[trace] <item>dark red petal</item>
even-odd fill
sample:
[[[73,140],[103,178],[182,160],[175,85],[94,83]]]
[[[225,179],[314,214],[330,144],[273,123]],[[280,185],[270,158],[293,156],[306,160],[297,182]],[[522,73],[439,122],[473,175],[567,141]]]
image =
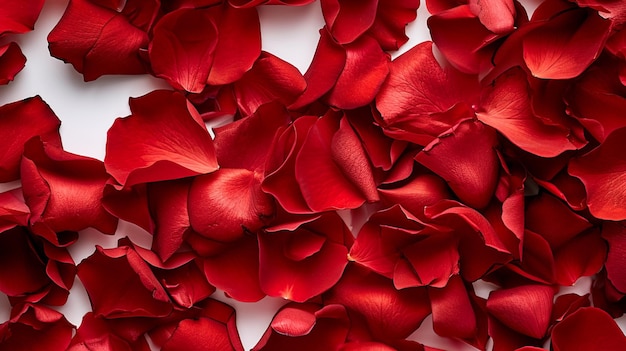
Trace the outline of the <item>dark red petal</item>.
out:
[[[145,261],[131,247],[123,247],[112,249],[104,249],[97,245],[97,251],[89,257],[83,260],[78,267],[78,276],[88,293],[95,315],[110,318],[133,317],[158,317],[168,315],[172,309],[172,305],[167,294]]]
[[[139,54],[141,49],[147,48],[148,42],[148,37],[147,33],[131,24],[128,19],[122,13],[99,6],[87,0],[71,0],[62,18],[48,36],[49,48],[51,55],[72,64],[77,71],[83,73],[85,81],[91,81],[105,74],[140,74],[146,71]]]
[[[61,122],[47,104],[38,96],[31,98],[16,102],[11,103],[0,107],[0,140],[2,140],[2,149],[0,149],[0,182],[7,182],[19,179],[20,160],[23,152],[24,144],[33,137],[40,136],[43,140],[60,145],[60,136],[58,131]]]
[[[148,184],[148,199],[151,213],[155,223],[154,234],[152,248],[159,256],[163,261],[167,261],[181,246],[187,231],[191,228],[188,211],[188,198],[191,181],[190,179],[183,179],[174,181]]]
[[[352,109],[367,105],[374,99],[386,78],[389,72],[389,65],[390,59],[388,54],[384,52],[376,41],[372,38],[368,36],[363,36],[352,43],[344,46],[346,53],[346,58],[345,65],[334,86],[325,98],[329,105],[342,109]],[[356,86],[354,82],[360,82]]]
[[[573,78],[581,74],[599,55],[609,34],[611,21],[603,18],[595,11],[588,9],[572,9],[557,14],[544,25],[526,35],[523,40],[523,58],[534,77],[549,79],[564,79]]]
[[[236,9],[227,4],[214,7],[213,17],[217,26],[218,36],[211,71],[208,78],[208,83],[212,85],[221,85],[231,83],[241,78],[245,72],[251,68],[261,53],[261,39],[259,18],[256,8],[244,9]]]
[[[626,267],[626,229],[623,223],[619,223],[607,222],[603,227],[602,236],[608,243],[608,253],[605,265],[607,277],[616,289],[622,292],[626,292],[626,275],[624,272],[624,267]]]
[[[272,198],[261,190],[261,177],[259,173],[243,169],[237,169],[223,168],[216,172],[195,178],[192,184],[189,195],[189,219],[192,227],[197,233],[214,240],[225,242],[237,240],[247,233],[254,233],[269,222],[274,212],[274,202]]]
[[[317,212],[332,209],[356,208],[367,201],[373,202],[379,200],[370,164],[359,140],[354,131],[345,118],[340,119],[335,116],[329,114],[318,119],[309,132],[295,161],[295,177],[299,184],[304,198],[311,210]]]
[[[459,262],[458,241],[453,237],[440,233],[429,236],[412,244],[408,245],[401,249],[403,259],[399,260],[395,268],[394,275],[394,286],[398,289],[416,286],[430,286],[440,288],[445,287],[453,276],[459,273]]]
[[[146,340],[142,335],[145,331],[144,323],[140,323],[137,319],[105,319],[101,317],[95,317],[94,312],[89,312],[83,316],[81,324],[71,342],[67,351],[91,351],[95,350],[114,351],[149,351],[151,350]],[[124,330],[126,333],[120,332],[120,329]],[[125,334],[132,334],[132,338]]]
[[[365,319],[370,331],[375,338],[382,340],[404,339],[416,329],[430,312],[430,305],[425,288],[409,288],[398,291],[394,288],[392,281],[365,268],[349,265],[341,280],[326,296],[325,303],[335,303],[342,304],[349,309],[362,315]]]
[[[62,314],[50,308],[40,305],[36,305],[26,304],[12,311],[12,318],[8,321],[0,325],[0,349],[4,350],[19,351],[39,350],[62,351],[66,350],[70,342],[75,327],[65,319]]]
[[[246,116],[252,114],[262,105],[273,101],[277,101],[283,105],[288,106],[298,98],[308,86],[304,78],[297,68],[285,61],[267,52],[262,52],[260,56],[250,71],[246,72],[234,85],[234,91],[240,111]]]
[[[341,44],[347,44],[354,41],[371,27],[375,19],[379,0],[368,0],[364,1],[352,0],[322,0],[321,5],[323,15],[330,32],[337,41]]]
[[[0,36],[1,36],[7,33],[24,33],[33,30],[35,23],[44,4],[44,0],[7,0],[0,3]]]
[[[471,10],[480,20],[485,27],[492,32],[498,34],[510,32],[514,30],[515,11],[515,7],[512,0],[469,0],[469,6]]]
[[[20,47],[14,42],[0,47],[0,85],[4,85],[10,83],[8,82],[13,81],[14,77],[23,69],[26,62],[26,57],[22,53]]]
[[[476,114],[479,120],[496,129],[516,145],[522,149],[536,155],[544,157],[555,157],[567,150],[575,150],[585,145],[570,138],[571,132],[566,126],[553,125],[545,123],[534,115],[531,107],[530,92],[526,75],[521,69],[513,69],[506,72],[495,80],[492,85],[483,90],[481,98],[481,105]]]
[[[265,168],[266,160],[269,156],[275,134],[290,123],[291,119],[284,107],[277,103],[272,103],[260,108],[253,114],[247,117],[218,128],[214,128],[215,136],[214,142],[217,158],[222,168],[240,168],[252,171],[260,171]]]
[[[579,236],[571,240],[557,251],[555,253],[556,282],[561,285],[566,286],[572,286],[581,276],[591,276],[599,272],[605,263],[607,256],[607,248],[606,243],[599,234],[598,230],[590,232]]]
[[[433,329],[438,335],[446,337],[452,337],[464,339],[471,339],[477,335],[477,325],[476,316],[470,301],[468,293],[461,277],[455,274],[450,280],[446,286],[441,288],[429,288],[428,291],[432,307]]]
[[[321,307],[313,303],[299,304],[292,303],[287,305],[276,314],[270,325],[258,343],[252,350],[257,351],[272,351],[295,350],[305,351],[330,350],[337,350],[345,342],[350,324],[346,311],[343,306],[334,304]]]
[[[527,285],[514,288],[497,290],[490,293],[487,303],[487,308],[490,314],[495,317],[511,329],[528,336],[538,339],[543,338],[547,331],[550,321],[554,291],[553,287],[537,285]]]
[[[596,349],[599,350],[622,350],[626,348],[626,338],[615,321],[611,318],[609,314],[600,309],[591,307],[582,308],[569,316],[555,326],[552,332],[552,345],[555,351],[579,351]]]
[[[414,159],[444,179],[455,193],[462,201],[475,208],[482,208],[490,202],[496,185],[499,169],[499,162],[494,149],[498,143],[495,131],[479,122],[473,121],[463,121],[427,146]]]
[[[317,46],[315,54],[309,67],[304,75],[307,84],[307,88],[297,101],[294,102],[291,108],[298,109],[314,102],[328,92],[336,83],[345,66],[347,54],[345,49],[332,38],[326,27],[320,29],[320,39]]]
[[[259,273],[261,285],[265,293],[271,296],[279,296],[292,301],[303,302],[326,291],[339,281],[347,263],[348,247],[352,240],[352,235],[340,217],[334,213],[328,212],[320,217],[293,230],[283,230],[267,232],[259,234],[259,253],[260,267]]]
[[[21,189],[14,189],[16,190],[0,193],[0,233],[17,226],[27,226],[30,214],[30,210],[26,204],[18,196],[18,191]]]
[[[106,169],[120,185],[127,187],[136,184],[181,178],[215,171],[218,167],[212,140],[202,120],[195,110],[181,94],[162,90],[153,92],[139,98],[130,99],[131,115],[124,118],[118,118],[109,130],[108,134],[105,162]]]
[[[239,301],[250,302],[255,302],[265,297],[265,293],[261,290],[259,279],[259,258],[258,245],[256,237],[250,236],[245,236],[238,241],[232,243],[225,249],[221,250],[221,252],[204,260],[204,272],[209,282],[219,289],[224,291],[227,295]]]
[[[611,133],[601,145],[579,158],[573,158],[570,162],[568,170],[570,174],[580,179],[583,183],[587,192],[587,205],[591,214],[597,218],[616,221],[626,219],[626,187],[624,187],[626,176],[624,172],[626,165],[626,157],[623,152],[626,140],[626,128],[621,128]]]
[[[399,204],[408,211],[416,215],[422,212],[424,207],[432,205],[443,199],[449,199],[451,195],[449,190],[444,180],[434,175],[428,174],[422,174],[411,178],[400,187],[396,188],[379,188],[380,195],[390,202]]]
[[[153,30],[153,35],[149,48],[149,53],[152,69],[157,76],[166,79],[170,85],[176,89],[183,90],[193,93],[198,93],[202,92],[207,82],[212,65],[213,54],[217,43],[217,30],[208,10],[196,9],[182,9],[167,14],[158,21]]]
[[[117,219],[106,211],[101,204],[104,188],[109,177],[106,172],[102,161],[69,153],[63,150],[54,144],[45,143],[37,139],[31,139],[25,146],[24,155],[21,166],[24,198],[31,211],[30,221],[33,231],[47,238],[54,243],[57,239],[56,233],[66,231],[78,231],[91,227],[108,234],[113,234],[117,227]]]
[[[155,225],[149,210],[147,194],[147,184],[140,184],[119,190],[116,190],[115,181],[110,179],[109,183],[105,186],[102,204],[107,211],[120,219],[134,224],[142,228],[149,233],[154,233],[154,229]]]
[[[543,236],[553,249],[556,249],[587,229],[592,225],[584,218],[575,213],[561,201],[554,197],[545,193],[541,193],[536,197],[532,198],[527,202],[525,218],[526,227],[530,230]]]
[[[21,296],[37,292],[50,282],[45,270],[45,264],[37,253],[30,235],[22,228],[14,228],[0,234],[0,291],[9,296]]]

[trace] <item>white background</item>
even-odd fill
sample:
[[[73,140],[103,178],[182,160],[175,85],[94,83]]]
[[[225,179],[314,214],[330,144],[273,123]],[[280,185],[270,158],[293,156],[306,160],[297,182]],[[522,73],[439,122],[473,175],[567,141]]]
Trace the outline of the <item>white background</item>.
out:
[[[89,83],[83,82],[82,76],[69,65],[50,56],[47,47],[47,35],[60,18],[67,4],[67,0],[47,0],[36,26],[35,31],[11,38],[17,40],[28,60],[24,70],[7,86],[0,86],[0,105],[37,95],[41,96],[51,107],[62,121],[61,132],[64,147],[67,151],[104,160],[106,133],[115,118],[129,115],[128,98],[140,96],[158,88],[168,88],[164,82],[150,76],[106,76]],[[319,30],[324,23],[318,2],[302,7],[274,6],[263,6],[259,8],[262,32],[263,49],[272,53],[291,63],[304,73],[312,59],[319,36]],[[252,348],[265,330],[276,310],[285,303],[282,299],[267,298],[258,303],[240,303],[227,298],[219,290],[213,297],[228,303],[237,309],[237,323],[244,347],[248,349]],[[106,247],[115,247],[119,237],[129,236],[139,245],[150,247],[151,235],[131,224],[122,221],[115,236],[106,236],[94,230],[83,230],[77,243],[68,248],[76,263],[93,253],[96,244]],[[59,308],[70,322],[78,326],[84,314],[90,310],[89,300],[81,283],[77,278],[67,304]],[[416,333],[412,337],[431,346],[449,350],[474,350],[465,344],[442,339],[433,334],[431,320],[429,316]],[[395,56],[430,37],[425,22],[428,14],[422,2],[417,20],[408,26],[407,33],[411,39]],[[10,306],[5,296],[0,301],[0,321],[8,320]],[[589,277],[581,280],[573,290],[581,292],[588,290],[590,282]],[[0,184],[0,191],[18,187],[20,182]],[[490,288],[487,284],[479,284],[479,294],[485,298]],[[534,9],[538,0],[525,1],[527,8]],[[573,291],[570,287],[562,292]]]

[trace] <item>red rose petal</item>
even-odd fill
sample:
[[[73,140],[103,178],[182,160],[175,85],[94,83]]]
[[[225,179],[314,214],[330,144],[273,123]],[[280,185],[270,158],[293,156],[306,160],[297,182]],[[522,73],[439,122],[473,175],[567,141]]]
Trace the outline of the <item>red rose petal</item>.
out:
[[[337,41],[341,44],[347,44],[353,42],[361,35],[367,31],[374,22],[376,15],[378,4],[378,0],[368,0],[364,1],[352,0],[322,0],[321,5],[323,15],[330,32]]]
[[[213,54],[217,43],[217,30],[208,10],[190,9],[182,9],[170,13],[161,18],[153,29],[153,35],[149,48],[149,54],[152,68],[156,76],[166,79],[170,85],[176,89],[183,90],[193,93],[198,93],[202,92],[207,82],[212,65]]]
[[[524,150],[536,155],[544,157],[555,157],[567,150],[575,150],[585,145],[570,139],[571,131],[564,126],[552,125],[543,122],[532,113],[529,89],[525,73],[520,69],[514,69],[506,72],[494,81],[492,86],[483,91],[481,98],[481,106],[476,115],[479,120],[496,129],[516,145]]]
[[[417,10],[420,4],[420,0],[397,0],[393,1],[378,1],[378,6],[375,20],[367,33],[376,39],[385,51],[396,50],[401,46],[407,42],[409,38],[405,35],[405,28],[408,24],[416,19],[417,15]]]
[[[499,162],[494,149],[498,143],[495,132],[481,123],[472,121],[463,121],[423,149],[415,158],[416,161],[427,167],[435,173],[445,179],[450,187],[462,201],[475,208],[482,208],[488,204],[495,188],[499,170]]]
[[[554,294],[553,288],[548,286],[532,285],[527,285],[514,288],[498,290],[491,292],[487,301],[487,308],[489,312],[508,327],[518,332],[531,337],[539,339],[544,337],[549,326],[552,307],[552,301]]]
[[[318,212],[330,209],[336,209],[355,208],[367,201],[378,201],[378,196],[370,165],[359,140],[345,118],[340,120],[332,115],[326,115],[317,120],[310,130],[295,161],[295,177],[299,184],[303,196],[311,210]],[[321,193],[320,189],[325,189]]]
[[[14,42],[0,47],[0,85],[5,85],[12,81],[17,74],[24,68],[26,61],[26,57],[22,53],[20,47],[15,43]]]
[[[0,36],[1,36],[7,33],[24,33],[33,30],[36,21],[44,4],[44,0],[7,0],[0,3]]]
[[[33,242],[28,233],[22,228],[15,228],[0,234],[1,251],[0,258],[0,291],[9,296],[20,296],[37,292],[50,282],[45,270],[45,264],[36,252]]]
[[[218,167],[212,140],[202,120],[195,110],[181,94],[162,90],[150,93],[142,97],[129,100],[132,114],[125,118],[118,118],[109,130],[108,134],[105,164],[107,170],[119,184],[126,187],[136,184],[162,180],[176,179],[215,171]]]
[[[607,277],[615,288],[622,292],[626,292],[626,276],[624,273],[624,267],[626,267],[626,234],[625,236],[626,230],[623,223],[612,223],[610,222],[603,225],[602,236],[608,243],[608,253],[605,264],[607,275]]]
[[[98,160],[69,153],[64,151],[54,144],[44,143],[40,140],[33,139],[25,145],[24,156],[22,160],[21,169],[25,201],[31,210],[31,216],[30,221],[33,231],[43,236],[53,243],[60,244],[67,244],[59,242],[56,233],[66,231],[77,231],[92,227],[104,233],[113,234],[117,226],[117,219],[106,211],[101,204],[104,187],[108,179],[103,163]]]
[[[89,257],[83,260],[78,267],[78,276],[88,293],[95,315],[110,318],[133,317],[158,317],[167,315],[173,310],[169,297],[145,261],[131,248],[127,246],[107,250],[97,245],[97,251]]]
[[[68,322],[62,314],[50,308],[40,305],[25,304],[18,309],[12,311],[12,318],[8,321],[0,325],[0,349],[5,350],[17,351],[38,350],[63,351],[67,348],[70,342],[74,328],[72,324]]]
[[[621,128],[611,133],[601,145],[579,158],[573,158],[570,162],[568,170],[570,174],[580,179],[583,183],[587,192],[587,205],[591,214],[597,218],[609,220],[621,220],[626,219],[626,189],[623,185],[626,178],[624,171],[626,167],[626,158],[623,153],[626,137],[626,128]]]
[[[80,326],[72,339],[67,351],[119,350],[122,351],[151,351],[150,347],[143,336],[135,340],[129,340],[115,330],[115,325],[117,322],[124,321],[124,319],[106,319],[99,317],[95,317],[94,312],[88,312],[83,318]]]
[[[450,280],[446,286],[439,289],[433,288],[428,288],[429,296],[431,301],[433,317],[433,326],[434,330],[438,335],[446,337],[453,337],[465,339],[469,339],[477,335],[477,327],[476,316],[471,304],[467,291],[462,279],[458,275],[454,275]]]
[[[261,190],[261,177],[259,173],[243,169],[237,169],[223,168],[216,172],[195,178],[192,184],[189,195],[189,218],[192,228],[198,233],[208,238],[223,242],[233,241],[239,239],[246,233],[254,233],[266,224],[271,218],[274,212],[274,203],[272,198]]]
[[[245,115],[249,115],[253,113],[262,105],[276,100],[285,106],[289,106],[293,102],[300,96],[307,87],[307,83],[302,75],[296,67],[267,52],[262,52],[260,56],[250,71],[246,72],[234,85],[234,92],[241,112]]]
[[[7,182],[19,179],[20,160],[23,152],[24,144],[33,137],[40,136],[42,140],[60,145],[60,136],[58,131],[61,122],[47,104],[38,96],[12,103],[0,107],[0,140],[2,140],[3,145],[0,151],[0,182]]]
[[[598,231],[593,231],[579,236],[571,240],[557,251],[554,254],[556,274],[556,282],[561,285],[566,286],[572,286],[581,276],[591,276],[599,272],[605,263],[607,255],[607,245],[600,235]]]
[[[378,92],[386,78],[389,72],[389,66],[390,59],[388,54],[384,52],[377,42],[372,38],[368,36],[363,36],[352,43],[344,46],[346,53],[346,58],[345,65],[334,86],[328,94],[325,100],[332,106],[342,109],[352,109],[367,105],[372,101]],[[359,84],[355,84],[358,80]]]
[[[394,286],[399,289],[415,286],[429,286],[441,288],[447,285],[450,278],[459,273],[459,259],[458,244],[457,240],[453,237],[438,233],[406,246],[401,250],[404,260],[399,261],[395,268],[394,277]]]
[[[62,18],[48,36],[49,48],[51,55],[72,64],[77,71],[83,73],[84,81],[91,81],[105,74],[139,74],[147,72],[140,57],[140,50],[148,47],[148,37],[147,33],[131,24],[124,14],[104,7],[99,6],[88,0],[71,0]]]
[[[492,32],[497,34],[510,32],[514,30],[515,11],[515,7],[512,0],[489,0],[485,1],[481,0],[469,0],[469,6],[471,10],[480,20],[483,25]]]
[[[611,22],[603,18],[595,11],[588,9],[573,9],[558,13],[544,25],[526,35],[523,40],[523,58],[534,77],[549,79],[564,79],[573,78],[581,74],[599,55],[608,36]]]
[[[16,190],[0,193],[0,232],[3,232],[17,226],[27,226],[30,214],[30,210],[26,204],[18,197],[16,188]]]
[[[552,345],[555,351],[579,351],[595,349],[602,350],[621,350],[626,348],[626,338],[614,320],[605,312],[597,308],[589,307],[582,308],[569,316],[555,326],[552,332]]]
[[[425,288],[409,288],[398,291],[393,286],[392,281],[364,268],[356,266],[348,266],[342,278],[334,288],[328,292],[325,298],[325,303],[336,303],[344,305],[350,310],[357,312],[364,317],[373,336],[378,339],[383,340],[404,339],[413,332],[430,312],[430,306]]]

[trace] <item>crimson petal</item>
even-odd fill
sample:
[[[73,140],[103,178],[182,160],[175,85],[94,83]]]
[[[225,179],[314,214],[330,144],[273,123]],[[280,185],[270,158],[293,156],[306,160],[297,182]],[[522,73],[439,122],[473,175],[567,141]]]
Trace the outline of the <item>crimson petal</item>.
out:
[[[33,30],[36,21],[44,4],[44,0],[7,0],[0,3],[0,36],[1,36],[7,33],[24,33]]]
[[[626,338],[616,323],[609,314],[600,309],[591,307],[587,307],[580,309],[564,319],[564,320],[555,326],[552,332],[552,345],[555,351],[579,351],[595,349],[602,350],[622,350],[626,348]]]
[[[26,62],[26,57],[22,53],[20,47],[15,43],[14,42],[0,47],[0,85],[8,84],[11,81],[13,81],[14,77],[23,69]]]
[[[0,325],[0,349],[4,350],[19,351],[37,350],[64,351],[68,346],[75,328],[72,324],[68,322],[62,314],[50,308],[40,305],[26,304],[12,311],[12,316],[10,320]]]

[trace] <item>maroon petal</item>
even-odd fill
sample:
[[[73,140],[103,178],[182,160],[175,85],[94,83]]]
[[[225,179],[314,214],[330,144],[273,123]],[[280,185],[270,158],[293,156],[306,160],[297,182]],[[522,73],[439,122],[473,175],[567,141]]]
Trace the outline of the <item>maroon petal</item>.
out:
[[[207,82],[212,65],[213,54],[217,43],[217,30],[208,10],[194,9],[182,9],[167,14],[159,20],[153,30],[153,35],[148,51],[153,71],[159,77],[166,79],[170,85],[176,89],[183,90],[193,93],[198,93],[202,92]]]
[[[472,207],[479,208],[486,206],[491,200],[495,188],[499,170],[499,162],[494,149],[498,142],[494,130],[479,122],[471,121],[463,121],[423,149],[414,159],[444,179],[459,198]]]
[[[552,287],[536,285],[528,285],[514,288],[498,290],[490,293],[487,303],[487,308],[490,313],[508,327],[522,334],[538,339],[543,338],[547,331],[550,321],[554,291]]]
[[[615,321],[611,318],[609,314],[597,308],[589,307],[582,308],[569,316],[555,326],[552,332],[552,345],[555,351],[579,351],[595,349],[602,350],[621,350],[626,348],[626,338]]]
[[[1,252],[0,259],[0,291],[9,296],[22,296],[35,293],[41,290],[49,283],[49,279],[45,271],[45,263],[39,256],[36,251],[33,241],[27,231],[22,228],[15,228],[0,234]]]
[[[24,198],[31,211],[30,221],[33,231],[43,236],[53,243],[64,244],[59,242],[56,233],[66,231],[78,231],[91,227],[108,234],[113,234],[117,227],[117,219],[106,211],[101,204],[105,184],[109,178],[101,161],[69,153],[64,151],[54,144],[44,143],[40,140],[33,139],[25,145],[24,156],[22,160],[21,170],[23,185]]]
[[[192,228],[198,233],[208,238],[223,242],[227,242],[237,240],[247,233],[254,233],[269,222],[274,212],[274,202],[272,198],[261,190],[261,177],[259,173],[243,169],[237,169],[223,168],[216,172],[195,178],[192,184],[189,195],[189,218]]]
[[[601,145],[579,158],[573,158],[570,162],[568,170],[570,174],[580,179],[583,183],[587,192],[587,205],[591,214],[597,218],[609,220],[619,220],[626,219],[626,187],[622,186],[626,174],[622,171],[626,165],[626,158],[623,153],[626,134],[626,128],[622,128],[611,133]]]
[[[0,47],[0,85],[5,85],[12,81],[17,74],[23,69],[26,62],[26,57],[22,53],[20,47],[14,42]]]
[[[151,351],[150,347],[144,337],[138,337],[134,340],[130,340],[116,330],[116,324],[125,319],[105,319],[101,317],[96,317],[93,312],[88,312],[83,318],[80,326],[72,339],[67,351],[91,351],[95,350],[112,351]],[[134,323],[132,333],[137,332],[134,329],[142,329],[143,325],[139,328],[136,320],[132,320]],[[137,334],[142,334],[143,330]]]
[[[147,33],[131,24],[124,14],[98,5],[88,0],[71,0],[62,18],[48,36],[49,48],[51,55],[72,64],[76,70],[82,73],[85,81],[91,81],[105,74],[139,74],[147,72],[140,57],[140,50],[147,48],[148,44],[148,37]]]
[[[108,134],[105,164],[107,170],[119,184],[126,187],[136,184],[181,178],[215,171],[218,167],[212,140],[202,120],[195,110],[181,94],[162,90],[153,92],[139,98],[130,99],[131,115],[124,118],[118,118],[109,130]]]
[[[2,140],[2,150],[0,153],[0,182],[7,182],[19,179],[19,174],[20,162],[25,143],[33,137],[40,136],[42,140],[60,145],[60,136],[58,131],[61,122],[47,104],[38,96],[31,98],[16,102],[11,103],[0,107],[0,140]]]

